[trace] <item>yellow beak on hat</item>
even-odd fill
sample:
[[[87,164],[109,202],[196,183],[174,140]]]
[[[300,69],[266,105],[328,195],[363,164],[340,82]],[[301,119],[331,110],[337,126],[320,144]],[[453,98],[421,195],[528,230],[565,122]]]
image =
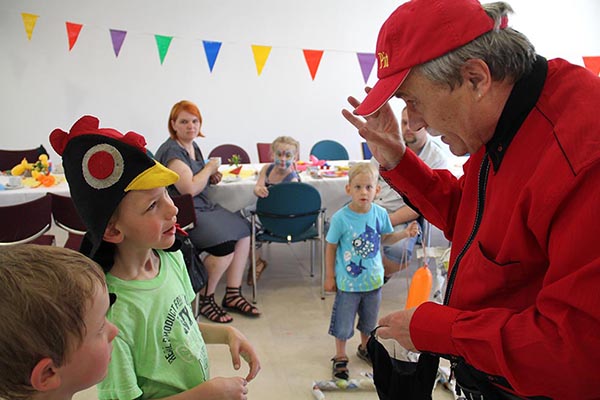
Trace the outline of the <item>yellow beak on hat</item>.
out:
[[[125,189],[125,193],[132,190],[147,190],[162,187],[166,187],[176,183],[179,179],[179,175],[161,164],[155,161],[155,165],[139,174],[135,179],[133,179]]]

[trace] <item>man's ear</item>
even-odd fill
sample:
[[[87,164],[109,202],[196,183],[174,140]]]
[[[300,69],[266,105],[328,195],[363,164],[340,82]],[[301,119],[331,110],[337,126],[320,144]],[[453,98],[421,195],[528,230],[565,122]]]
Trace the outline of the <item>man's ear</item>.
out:
[[[461,68],[461,73],[464,81],[468,86],[467,88],[472,91],[477,98],[480,98],[486,94],[492,83],[491,73],[487,64],[482,59],[470,59],[465,62]]]
[[[109,222],[106,228],[103,236],[103,240],[110,243],[120,243],[123,239],[123,235],[121,231],[117,228],[115,222]]]
[[[40,360],[33,368],[30,378],[32,387],[39,392],[45,392],[55,390],[60,386],[61,382],[60,375],[57,371],[58,369],[51,358],[47,357]]]

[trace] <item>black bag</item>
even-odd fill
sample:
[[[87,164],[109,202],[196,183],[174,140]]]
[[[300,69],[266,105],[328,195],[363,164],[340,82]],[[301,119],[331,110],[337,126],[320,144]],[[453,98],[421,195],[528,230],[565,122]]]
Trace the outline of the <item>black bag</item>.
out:
[[[377,328],[372,331],[367,344],[367,350],[373,366],[373,379],[378,395],[381,400],[391,400],[395,399],[412,400],[431,400],[439,363],[439,357],[426,353],[422,353],[419,357],[418,363],[398,360],[390,357],[384,346],[377,340],[376,333]]]
[[[180,250],[182,253],[194,292],[198,293],[208,284],[208,273],[200,257],[200,253],[189,238],[186,232],[178,228],[175,234],[176,239],[174,245],[166,251],[175,251]]]

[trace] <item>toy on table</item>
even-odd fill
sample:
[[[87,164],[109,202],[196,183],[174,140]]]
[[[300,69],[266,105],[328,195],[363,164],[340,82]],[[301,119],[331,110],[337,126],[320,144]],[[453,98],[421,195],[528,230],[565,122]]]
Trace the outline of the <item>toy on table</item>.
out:
[[[312,167],[316,167],[320,169],[329,169],[331,165],[327,164],[326,160],[320,160],[316,157],[314,155],[310,155],[310,158],[309,156],[310,161],[309,162],[301,161],[297,161],[296,163],[296,167],[297,171],[301,172],[306,170],[307,168]]]
[[[48,187],[58,184],[55,176],[51,174],[51,163],[46,154],[41,154],[35,163],[29,163],[25,158],[11,169],[11,175],[16,176],[24,176],[23,181],[23,185],[31,187],[37,187],[41,185]],[[29,174],[31,176],[24,177]]]

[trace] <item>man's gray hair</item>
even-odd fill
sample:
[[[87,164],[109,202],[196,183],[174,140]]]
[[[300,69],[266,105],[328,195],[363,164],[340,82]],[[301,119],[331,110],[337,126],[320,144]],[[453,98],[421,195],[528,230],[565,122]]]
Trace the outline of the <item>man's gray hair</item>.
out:
[[[511,28],[500,29],[503,18],[513,11],[509,4],[501,2],[482,4],[486,12],[495,22],[494,29],[459,48],[444,55],[419,66],[418,70],[427,78],[438,83],[449,85],[452,89],[462,84],[461,68],[468,59],[482,59],[489,67],[493,81],[501,81],[508,78],[513,83],[531,71],[536,57],[534,46],[530,42],[523,34]]]

